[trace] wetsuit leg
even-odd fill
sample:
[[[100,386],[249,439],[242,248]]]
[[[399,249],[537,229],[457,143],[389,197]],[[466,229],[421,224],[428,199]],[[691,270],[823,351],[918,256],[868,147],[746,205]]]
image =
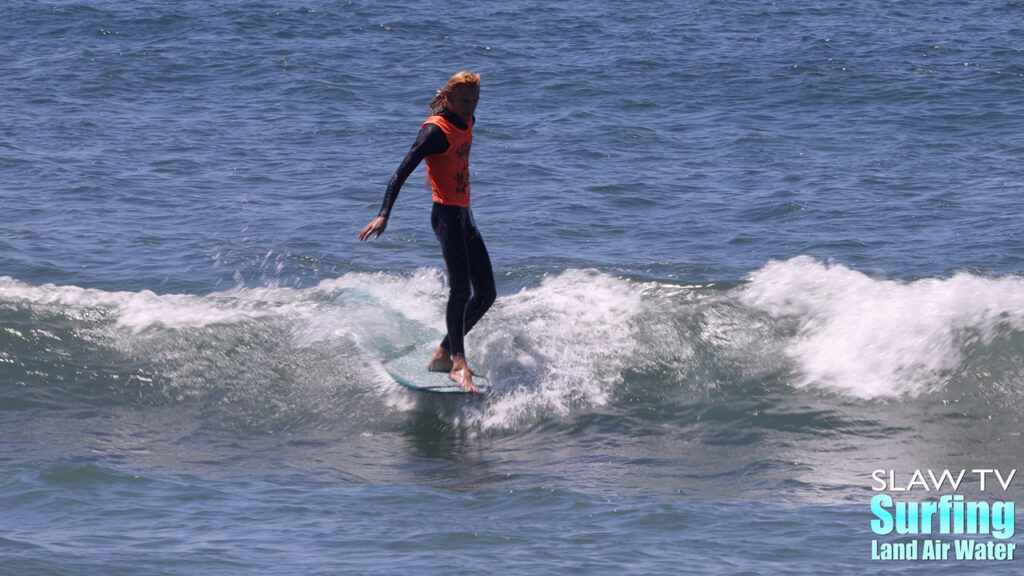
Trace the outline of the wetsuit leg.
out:
[[[471,279],[473,294],[466,307],[465,332],[468,333],[492,305],[496,298],[496,287],[490,258],[482,237],[476,227],[471,210],[467,207],[468,217],[468,230],[469,234],[468,247]]]
[[[496,294],[492,268],[486,247],[476,227],[469,209],[435,204],[432,213],[432,226],[441,246],[448,274],[450,292],[446,312],[447,335],[440,345],[453,354],[464,354],[464,335],[475,325],[494,302]]]

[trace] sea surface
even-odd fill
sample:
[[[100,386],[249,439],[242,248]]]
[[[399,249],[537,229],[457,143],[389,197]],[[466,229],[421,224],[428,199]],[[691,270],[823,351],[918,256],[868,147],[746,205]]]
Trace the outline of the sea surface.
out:
[[[883,493],[909,505],[955,495],[986,506],[1024,499],[1024,401],[1024,7],[1022,1],[529,1],[83,2],[11,0],[0,9],[0,575],[680,574],[707,575],[1020,574],[1024,560],[873,560],[873,545],[940,539],[1006,544],[990,526],[963,529],[878,533],[871,499]],[[497,273],[498,302],[467,339],[469,361],[494,387],[486,397],[453,399],[409,392],[388,379],[381,364],[442,337],[446,285],[421,167],[407,182],[383,237],[361,244],[356,234],[377,213],[387,181],[412,143],[436,90],[462,68],[483,75],[471,167],[474,211]],[[966,473],[958,489],[931,483],[944,470]]]

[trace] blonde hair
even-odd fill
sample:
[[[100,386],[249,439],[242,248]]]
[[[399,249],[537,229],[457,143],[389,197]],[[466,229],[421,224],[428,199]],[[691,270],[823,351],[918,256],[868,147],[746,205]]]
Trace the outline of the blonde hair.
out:
[[[480,75],[467,71],[461,71],[452,76],[448,81],[445,87],[439,91],[430,104],[431,112],[438,115],[447,105],[452,94],[458,89],[464,86],[474,86],[479,88],[481,80]]]

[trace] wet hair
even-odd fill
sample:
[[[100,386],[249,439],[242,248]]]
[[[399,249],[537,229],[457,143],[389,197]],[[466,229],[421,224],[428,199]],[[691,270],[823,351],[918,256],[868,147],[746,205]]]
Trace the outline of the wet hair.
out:
[[[440,113],[447,105],[451,96],[455,91],[463,86],[480,86],[480,75],[467,71],[461,71],[452,76],[448,81],[445,87],[439,91],[430,104],[430,108],[434,114]]]

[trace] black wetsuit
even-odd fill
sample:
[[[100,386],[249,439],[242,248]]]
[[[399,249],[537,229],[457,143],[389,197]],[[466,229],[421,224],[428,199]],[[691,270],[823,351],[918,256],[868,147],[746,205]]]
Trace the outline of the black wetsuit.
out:
[[[440,244],[448,273],[450,291],[446,311],[447,334],[440,345],[451,353],[464,355],[464,337],[491,306],[496,298],[495,284],[490,259],[469,207],[444,205],[434,202],[431,215],[431,225]],[[387,218],[406,179],[426,156],[443,153],[449,149],[449,143],[444,133],[438,126],[428,123],[421,128],[416,140],[389,182],[379,216]],[[441,112],[444,117],[464,131],[469,126],[461,119],[445,110]]]

